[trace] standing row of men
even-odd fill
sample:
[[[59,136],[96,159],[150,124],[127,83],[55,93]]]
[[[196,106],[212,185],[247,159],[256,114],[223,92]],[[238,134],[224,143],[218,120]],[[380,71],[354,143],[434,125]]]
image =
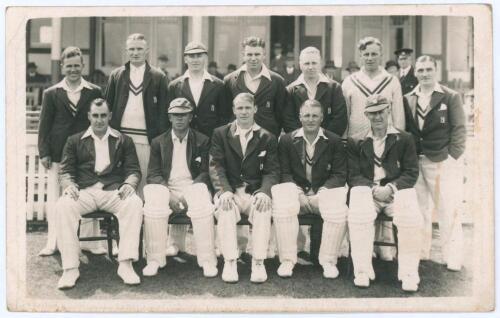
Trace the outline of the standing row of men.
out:
[[[315,48],[305,48],[300,54],[301,76],[286,88],[283,79],[264,65],[265,43],[260,38],[250,37],[243,42],[244,65],[221,81],[206,71],[207,49],[200,43],[189,43],[183,52],[188,69],[185,74],[168,85],[165,75],[147,63],[148,44],[142,34],[133,34],[127,38],[126,47],[130,62],[112,73],[105,94],[106,100],[78,105],[71,97],[87,84],[81,77],[82,58],[78,48],[67,48],[63,54],[62,66],[73,68],[59,85],[68,86],[77,77],[73,85],[59,92],[62,102],[59,110],[47,91],[44,96],[39,138],[41,162],[61,160],[62,146],[70,134],[82,131],[68,140],[62,160],[61,179],[65,194],[56,208],[58,231],[64,271],[59,287],[72,287],[78,277],[76,229],[74,223],[80,215],[98,207],[125,215],[120,222],[131,222],[129,226],[120,226],[121,237],[136,238],[138,220],[142,221],[142,203],[133,195],[134,189],[145,199],[144,216],[148,262],[143,275],[154,275],[165,263],[165,226],[171,211],[187,210],[193,222],[193,229],[197,245],[207,244],[197,256],[206,277],[218,275],[210,240],[213,235],[213,211],[218,219],[218,230],[225,263],[222,278],[229,282],[237,281],[236,223],[240,212],[247,213],[253,226],[252,237],[253,244],[252,281],[263,282],[267,277],[264,265],[269,237],[271,214],[275,217],[281,265],[278,272],[281,276],[291,276],[296,256],[296,245],[285,243],[296,238],[296,214],[300,209],[311,212],[318,209],[326,222],[320,258],[325,277],[337,277],[335,250],[345,231],[345,219],[348,218],[355,268],[355,285],[366,287],[374,276],[371,266],[371,247],[361,244],[370,241],[370,229],[377,211],[393,212],[398,228],[408,227],[411,242],[420,213],[415,212],[412,216],[397,216],[399,211],[416,211],[400,207],[416,202],[408,190],[417,182],[417,188],[429,188],[418,193],[421,208],[430,193],[438,208],[445,263],[453,270],[461,269],[461,261],[456,249],[461,243],[461,225],[456,207],[457,198],[444,183],[455,185],[448,171],[459,168],[456,161],[464,151],[465,135],[463,112],[458,94],[436,83],[436,63],[429,56],[417,59],[416,73],[420,84],[403,100],[399,81],[380,67],[382,44],[376,38],[364,38],[358,45],[363,68],[348,77],[341,86],[321,74],[321,53]],[[121,240],[119,274],[126,283],[136,284],[140,280],[131,267],[131,260],[137,259],[136,243]],[[416,290],[419,278],[415,274],[415,251],[410,249],[410,257],[400,250],[400,277],[406,290]],[[345,182],[347,171],[340,136],[348,137],[349,184],[352,188],[350,206],[347,214]],[[423,257],[429,257],[432,220],[424,208],[422,212],[425,226]],[[413,134],[417,148],[404,132],[405,126]],[[278,152],[277,138],[283,129],[288,134],[281,138]],[[328,154],[326,161],[318,160],[320,152]],[[83,114],[87,112],[91,127],[85,131],[88,122]],[[296,191],[298,201],[287,199]],[[210,159],[205,159],[211,138]],[[214,205],[210,193],[212,186],[215,194]],[[79,117],[82,127],[72,124]],[[288,152],[297,149],[297,159]],[[366,200],[366,195],[373,195],[374,200]],[[234,115],[237,120],[226,125]],[[360,206],[368,202],[376,202],[369,206]]]

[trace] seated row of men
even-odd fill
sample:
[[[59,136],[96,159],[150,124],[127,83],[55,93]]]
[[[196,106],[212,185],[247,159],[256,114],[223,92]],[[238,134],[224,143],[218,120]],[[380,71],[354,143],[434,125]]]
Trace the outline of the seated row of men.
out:
[[[367,287],[375,277],[372,265],[374,223],[377,213],[383,212],[394,217],[394,223],[398,228],[398,276],[405,291],[416,291],[419,283],[418,268],[421,247],[422,221],[414,188],[418,175],[418,161],[412,136],[389,125],[390,102],[378,94],[367,99],[365,114],[371,125],[369,133],[362,139],[348,139],[347,150],[339,136],[321,127],[324,111],[317,100],[307,100],[300,108],[301,128],[278,138],[253,121],[257,108],[252,94],[240,93],[233,101],[234,121],[215,130],[211,140],[188,126],[192,120],[193,105],[184,98],[178,98],[169,103],[168,114],[172,129],[153,139],[144,193],[145,203],[135,194],[141,175],[136,150],[131,138],[108,126],[112,115],[106,100],[98,99],[92,101],[88,115],[90,126],[86,131],[70,136],[64,148],[59,177],[64,191],[56,206],[57,237],[64,270],[58,288],[72,288],[79,276],[79,249],[77,233],[79,216],[100,209],[117,214],[120,224],[120,238],[118,274],[126,284],[138,284],[141,280],[132,267],[132,261],[138,260],[139,232],[144,221],[147,266],[143,270],[143,276],[154,276],[166,263],[166,238],[171,207],[178,205],[191,218],[198,263],[206,277],[215,277],[218,273],[214,241],[216,228],[220,239],[220,247],[224,260],[222,279],[226,282],[238,282],[237,260],[238,254],[236,226],[243,212],[252,224],[252,282],[261,283],[268,279],[264,264],[271,232],[271,217],[275,223],[280,263],[278,276],[291,277],[297,258],[298,213],[319,213],[324,221],[319,258],[325,278],[336,278],[339,274],[336,265],[341,241],[349,227],[356,286]],[[348,190],[346,181],[350,189],[349,208],[346,203]],[[214,214],[218,225],[214,227]]]

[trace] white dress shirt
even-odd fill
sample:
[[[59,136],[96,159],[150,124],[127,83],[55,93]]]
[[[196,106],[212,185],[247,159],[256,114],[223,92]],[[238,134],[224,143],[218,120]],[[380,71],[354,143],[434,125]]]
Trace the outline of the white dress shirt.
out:
[[[329,83],[330,80],[322,73],[319,74],[319,78],[315,86],[310,86],[305,80],[303,73],[301,74],[300,74],[296,81],[295,80],[294,84],[303,84],[306,88],[309,100],[310,99],[315,99],[315,97],[317,90],[318,85],[323,82],[324,83]]]
[[[100,138],[93,132],[92,127],[89,127],[86,132],[82,135],[81,139],[87,138],[87,137],[91,136],[94,142],[95,148],[95,166],[94,171],[98,174],[102,173],[110,164],[109,137],[111,135],[114,137],[118,138],[118,133],[109,127],[108,127],[106,132],[102,138]]]
[[[260,73],[253,77],[248,73],[247,69],[247,65],[245,64],[239,69],[244,72],[244,79],[246,87],[253,93],[256,93],[260,84],[261,79],[262,77],[266,77],[270,82],[271,80],[271,76],[269,71],[267,67],[263,64],[262,63],[262,68]]]
[[[389,126],[386,133],[384,137],[380,138],[377,138],[373,136],[372,130],[370,130],[366,137],[373,139],[373,147],[375,156],[374,161],[375,159],[374,170],[374,183],[379,184],[381,180],[386,177],[386,173],[382,165],[382,161],[381,161],[383,153],[384,153],[387,135],[393,133],[399,133],[393,126]]]
[[[418,86],[414,89],[414,91],[417,96],[417,113],[419,128],[422,129],[424,124],[424,120],[426,116],[430,110],[429,106],[433,92],[438,92],[443,93],[443,89],[442,91],[440,84],[436,82],[436,83],[433,90],[429,92],[423,93],[419,84]],[[420,112],[420,116],[419,118],[419,114]]]
[[[171,171],[168,182],[168,186],[180,186],[185,185],[192,184],[192,177],[188,166],[187,157],[187,147],[189,130],[185,137],[181,141],[172,130],[171,136],[172,134],[173,149]]]
[[[314,156],[315,148],[318,141],[321,138],[328,140],[327,136],[324,133],[323,128],[320,128],[316,137],[312,143],[306,138],[303,128],[300,128],[295,137],[302,137],[304,141],[305,149],[307,156],[305,164],[306,172],[306,177],[308,181],[312,183],[312,160]],[[307,195],[314,194],[312,187]]]
[[[66,91],[68,98],[75,107],[78,104],[83,88],[92,89],[92,88],[88,82],[83,78],[82,77],[79,86],[74,89],[70,88],[65,77],[65,78],[58,83],[57,82],[56,87],[64,89]]]
[[[187,78],[189,83],[190,90],[196,105],[198,105],[201,95],[203,88],[203,87],[205,80],[214,81],[208,72],[205,69],[201,78],[195,78],[191,76],[189,70],[187,70],[184,74],[184,78]]]
[[[240,144],[242,149],[242,153],[244,157],[245,156],[246,150],[249,142],[253,137],[253,132],[259,130],[260,126],[255,123],[254,123],[252,127],[245,129],[241,128],[237,123],[236,126],[236,130],[234,135],[239,137]]]
[[[404,69],[401,68],[400,71],[400,77],[402,77],[406,76],[409,72],[411,68],[411,65],[406,68]]]

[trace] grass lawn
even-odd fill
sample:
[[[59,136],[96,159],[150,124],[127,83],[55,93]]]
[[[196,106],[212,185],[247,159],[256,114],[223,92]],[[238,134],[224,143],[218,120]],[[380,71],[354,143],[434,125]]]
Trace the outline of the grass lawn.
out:
[[[452,272],[436,262],[440,257],[440,251],[434,238],[431,259],[420,263],[421,282],[417,293],[409,294],[401,291],[401,284],[397,280],[397,265],[393,262],[386,262],[374,259],[374,266],[377,277],[368,289],[357,289],[352,282],[352,274],[348,275],[347,258],[340,258],[339,263],[340,276],[333,280],[323,279],[321,267],[296,264],[293,279],[283,279],[277,276],[276,271],[279,265],[278,257],[265,261],[268,274],[268,281],[258,285],[250,283],[251,260],[249,254],[243,254],[238,266],[240,280],[238,284],[226,284],[221,280],[222,258],[219,258],[219,275],[215,278],[204,278],[194,256],[184,253],[175,258],[168,258],[168,265],[155,277],[141,277],[142,283],[138,286],[125,286],[116,273],[117,265],[104,256],[95,256],[88,253],[81,254],[80,278],[75,288],[62,292],[55,287],[62,272],[59,254],[48,257],[36,256],[46,242],[46,232],[29,232],[27,236],[27,289],[28,297],[44,299],[173,299],[187,296],[192,298],[241,297],[318,298],[385,297],[426,297],[467,296],[472,294],[472,257],[466,257],[462,272]],[[464,255],[472,255],[472,226],[464,226],[465,242]],[[145,264],[144,260],[135,263],[136,272],[140,273]],[[302,251],[301,256],[307,260],[308,255]],[[433,237],[439,235],[435,229]]]

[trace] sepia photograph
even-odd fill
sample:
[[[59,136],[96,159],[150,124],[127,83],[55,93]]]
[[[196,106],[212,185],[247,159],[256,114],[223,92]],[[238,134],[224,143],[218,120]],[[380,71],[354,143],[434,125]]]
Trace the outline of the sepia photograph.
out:
[[[6,9],[6,49],[7,277],[7,305],[9,311],[41,312],[420,312],[494,311],[494,256],[492,8],[481,4],[450,5],[106,7],[10,7]]]

